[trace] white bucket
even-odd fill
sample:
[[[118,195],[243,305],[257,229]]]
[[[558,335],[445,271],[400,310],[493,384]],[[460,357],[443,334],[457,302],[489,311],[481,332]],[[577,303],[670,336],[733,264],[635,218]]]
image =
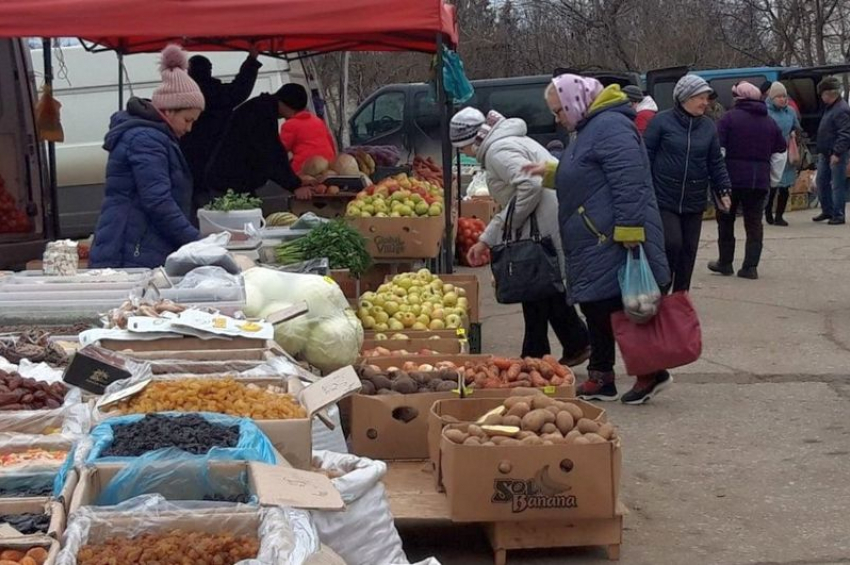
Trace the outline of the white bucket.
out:
[[[248,225],[252,225],[255,232],[265,227],[265,220],[260,207],[255,209],[231,211],[213,211],[201,209],[197,212],[200,232],[204,236],[225,231],[230,233],[233,240],[238,241],[243,241],[251,238],[247,232]]]

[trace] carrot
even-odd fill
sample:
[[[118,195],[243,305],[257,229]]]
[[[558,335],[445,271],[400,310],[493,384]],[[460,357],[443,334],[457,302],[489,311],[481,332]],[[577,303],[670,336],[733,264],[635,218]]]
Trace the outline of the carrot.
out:
[[[563,378],[556,375],[550,379],[550,384],[553,386],[562,386],[565,384],[565,380]]]
[[[518,380],[521,373],[521,367],[518,363],[513,363],[507,370],[505,376],[507,381],[512,382]]]

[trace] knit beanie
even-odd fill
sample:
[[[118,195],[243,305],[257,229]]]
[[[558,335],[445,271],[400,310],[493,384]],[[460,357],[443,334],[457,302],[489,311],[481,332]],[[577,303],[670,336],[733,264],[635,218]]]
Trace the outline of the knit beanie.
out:
[[[732,87],[732,93],[735,99],[740,100],[752,100],[757,101],[761,100],[762,92],[754,85],[746,81],[742,81]]]
[[[487,115],[483,124],[479,128],[476,136],[475,143],[480,145],[498,123],[506,119],[505,116],[494,110],[490,110]]]
[[[480,127],[485,124],[486,120],[484,115],[478,110],[472,107],[468,107],[461,110],[454,115],[450,122],[450,140],[453,146],[459,148],[467,146],[475,142]]]
[[[772,82],[772,84],[768,92],[768,97],[771,99],[781,96],[787,97],[787,90],[785,86],[779,81]]]
[[[167,110],[196,109],[202,110],[206,107],[204,97],[198,85],[187,73],[188,63],[187,55],[179,45],[171,44],[162,51],[160,65],[162,83],[152,94],[152,105],[160,111]]]
[[[687,74],[680,79],[675,86],[673,92],[673,96],[679,103],[683,103],[689,99],[700,94],[712,92],[712,89],[704,79],[696,75],[691,74]]]
[[[841,84],[838,78],[832,76],[828,76],[821,80],[817,87],[817,91],[819,95],[827,91],[841,91]]]
[[[308,100],[308,95],[306,89],[301,85],[294,83],[288,83],[281,87],[276,93],[278,100],[290,108],[296,111],[304,110],[307,106]]]
[[[643,92],[639,86],[633,85],[627,85],[621,90],[628,98],[630,102],[634,103],[638,103],[642,102],[644,97]]]

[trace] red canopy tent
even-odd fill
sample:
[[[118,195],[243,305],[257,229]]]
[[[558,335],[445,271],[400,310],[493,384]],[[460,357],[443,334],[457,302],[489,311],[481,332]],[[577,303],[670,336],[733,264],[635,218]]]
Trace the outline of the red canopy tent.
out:
[[[455,8],[441,0],[0,0],[0,37],[78,37],[88,43],[91,50],[115,50],[121,56],[125,54],[160,51],[167,43],[179,43],[194,51],[246,50],[254,43],[264,55],[279,56],[294,53],[324,53],[336,51],[417,51],[437,54],[437,91],[440,98],[444,178],[446,190],[446,230],[441,270],[452,271],[451,248],[451,148],[448,137],[448,114],[451,106],[442,87],[442,47],[455,48],[459,42]],[[48,146],[52,192],[55,198],[55,159],[53,147]],[[45,41],[45,81],[52,81],[49,42]],[[58,215],[54,212],[54,223],[58,224]]]

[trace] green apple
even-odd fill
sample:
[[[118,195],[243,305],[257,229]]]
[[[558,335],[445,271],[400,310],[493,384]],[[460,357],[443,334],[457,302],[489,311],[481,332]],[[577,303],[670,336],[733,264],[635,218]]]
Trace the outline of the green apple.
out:
[[[404,329],[404,324],[400,321],[396,319],[390,319],[388,325],[389,325],[389,329],[393,331],[399,331]]]
[[[446,306],[455,306],[458,301],[458,295],[454,292],[450,291],[443,294],[443,304]],[[451,286],[450,284],[445,286]]]
[[[417,331],[425,331],[429,329],[428,326],[420,322],[417,322],[410,328]]]
[[[417,322],[417,318],[413,314],[408,312],[409,313],[405,313],[401,321],[405,328],[410,328]]]
[[[446,327],[450,329],[455,329],[461,327],[462,321],[460,317],[456,314],[451,314],[446,317]]]
[[[385,332],[389,330],[389,327],[387,323],[382,323],[378,322],[380,323],[376,323],[374,328],[376,331]],[[381,333],[382,334],[376,334],[376,340],[385,340],[387,339],[386,335]],[[384,336],[381,338],[377,337],[379,336]]]
[[[445,329],[445,324],[443,320],[439,319],[432,319],[429,324],[429,329],[434,331],[441,330]]]
[[[415,204],[414,211],[419,216],[424,216],[428,215],[429,206],[425,201],[420,201]]]
[[[423,281],[429,284],[433,278],[432,273],[428,269],[424,268],[417,271],[416,276],[418,279]]]
[[[445,315],[444,311],[441,307],[437,307],[432,310],[432,311],[430,315],[431,319],[437,319],[441,320],[445,319]]]
[[[383,341],[388,339],[385,333],[376,333],[374,339],[377,341]]]
[[[367,316],[361,319],[362,326],[363,324],[364,329],[372,329],[376,326],[376,321],[374,317],[370,316]]]
[[[426,325],[430,324],[431,318],[426,314],[421,314],[417,316],[416,321]]]
[[[391,316],[393,316],[399,312],[400,304],[393,300],[389,300],[384,305],[384,310]]]
[[[389,315],[384,311],[382,310],[373,315],[377,323],[388,323],[389,317]]]
[[[442,207],[437,205],[436,203],[430,206],[428,210],[428,216],[438,216],[442,214]]]

